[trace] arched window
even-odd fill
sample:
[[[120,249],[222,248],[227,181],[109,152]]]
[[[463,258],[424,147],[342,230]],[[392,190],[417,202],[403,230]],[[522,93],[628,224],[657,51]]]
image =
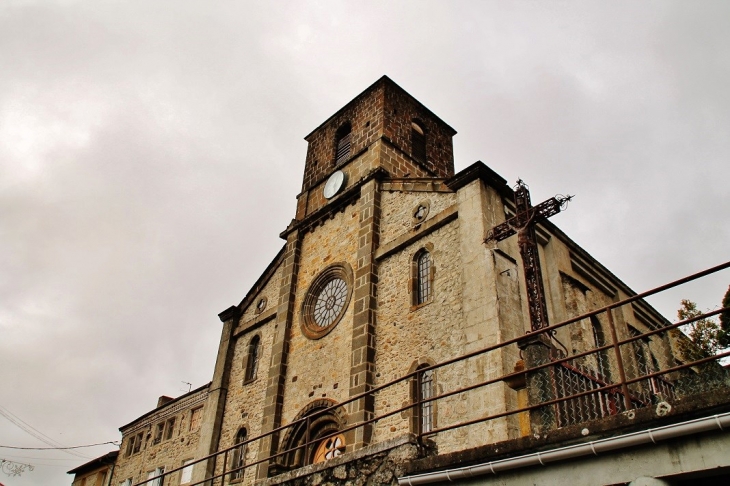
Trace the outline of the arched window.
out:
[[[604,350],[596,352],[595,357],[597,366],[597,370],[601,378],[608,382],[610,379],[610,368],[608,354],[608,350]],[[591,316],[590,318],[592,329],[595,348],[606,346],[606,342],[605,335],[601,324],[599,320],[596,316]]]
[[[416,370],[424,370],[418,372],[412,383],[412,401],[417,404],[414,408],[412,429],[416,434],[423,434],[432,431],[434,427],[434,401],[423,401],[434,397],[434,371],[431,369],[427,369],[430,365],[426,363],[418,366]]]
[[[251,340],[248,346],[248,350],[246,364],[246,368],[244,382],[248,382],[255,379],[258,366],[258,362],[260,353],[260,338],[257,334]]]
[[[329,437],[320,441],[315,451],[312,462],[314,464],[320,463],[341,455],[345,449],[345,438],[343,434],[337,434],[337,435]]]
[[[412,265],[412,279],[413,283],[412,294],[412,305],[418,306],[428,302],[432,299],[433,289],[433,263],[430,252],[425,248],[416,253]]]
[[[346,435],[337,431],[345,427],[347,421],[345,411],[340,407],[335,407],[336,403],[328,399],[319,399],[311,403],[298,414],[294,422],[306,418],[289,429],[282,442],[281,451],[284,453],[279,460],[280,465],[285,469],[293,469],[306,465],[325,461],[343,454],[346,449]]]
[[[241,444],[231,451],[231,459],[230,470],[232,471],[231,475],[231,479],[239,479],[243,477],[244,473],[246,446],[245,442],[247,437],[247,432],[245,428],[241,428],[236,435],[234,444]]]
[[[424,163],[426,162],[426,138],[424,129],[420,123],[413,121],[411,124],[411,154],[414,159],[419,162]]]
[[[351,126],[349,121],[341,126],[337,131],[335,137],[336,154],[335,159],[335,165],[338,165],[348,160],[351,149]]]

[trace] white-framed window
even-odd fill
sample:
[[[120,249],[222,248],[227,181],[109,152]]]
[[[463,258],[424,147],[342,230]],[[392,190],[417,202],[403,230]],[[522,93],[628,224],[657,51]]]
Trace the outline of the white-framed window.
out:
[[[148,482],[147,481],[146,486],[162,486],[162,478],[158,478],[150,481],[153,477],[154,478],[163,474],[165,470],[164,465],[149,472],[147,476]]]
[[[120,482],[119,481],[119,486],[131,486],[132,484],[132,478],[128,478],[124,480]]]
[[[181,472],[180,484],[186,484],[192,482],[192,477],[194,465],[193,466],[194,459],[188,459],[183,462],[183,468]]]

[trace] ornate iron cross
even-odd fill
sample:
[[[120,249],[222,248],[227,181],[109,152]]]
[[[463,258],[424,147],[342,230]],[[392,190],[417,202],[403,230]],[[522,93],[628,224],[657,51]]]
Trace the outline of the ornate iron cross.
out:
[[[532,332],[549,326],[537,244],[535,234],[535,224],[558,213],[565,208],[573,196],[555,196],[533,207],[531,203],[529,189],[527,185],[520,179],[514,189],[516,212],[515,216],[496,226],[489,231],[485,242],[503,240],[517,233],[520,252],[523,263],[530,319]]]

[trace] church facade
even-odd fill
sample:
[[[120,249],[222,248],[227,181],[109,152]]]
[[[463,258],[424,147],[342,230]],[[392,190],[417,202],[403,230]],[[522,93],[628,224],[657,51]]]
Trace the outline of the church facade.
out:
[[[525,283],[520,235],[498,241],[487,238],[493,228],[520,213],[508,182],[480,161],[455,174],[452,138],[457,132],[391,80],[384,76],[309,134],[302,189],[297,198],[296,214],[281,236],[286,243],[242,301],[221,313],[222,333],[212,382],[186,401],[192,402],[167,429],[163,405],[153,414],[125,426],[118,466],[124,477],[115,475],[111,485],[163,480],[165,484],[191,484],[215,477],[212,484],[393,484],[412,474],[476,463],[482,458],[524,454],[557,440],[572,441],[590,436],[602,421],[613,431],[656,419],[660,410],[682,410],[679,383],[697,369],[674,370],[683,361],[676,351],[682,335],[661,331],[671,324],[553,224],[544,218],[531,224],[540,273],[540,296]],[[153,448],[158,435],[185,447],[166,463],[123,465],[133,459],[135,449]],[[534,332],[529,308],[539,298],[549,323],[574,322],[542,333]],[[199,410],[199,425],[182,430],[192,410]],[[635,408],[640,419],[627,418]]]

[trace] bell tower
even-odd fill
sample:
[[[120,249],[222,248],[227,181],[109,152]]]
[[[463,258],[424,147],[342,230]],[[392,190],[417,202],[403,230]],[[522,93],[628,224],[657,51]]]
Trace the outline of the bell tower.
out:
[[[339,431],[347,424],[364,423],[362,427],[344,432],[340,440],[346,450],[354,451],[370,444],[374,427],[368,422],[375,412],[374,396],[366,394],[376,382],[375,355],[378,288],[378,264],[376,256],[381,237],[382,184],[418,185],[420,190],[442,194],[451,193],[444,181],[454,175],[452,137],[456,132],[428,109],[384,75],[304,138],[308,143],[301,194],[297,195],[297,211],[294,219],[280,236],[286,240],[279,266],[279,294],[271,299],[277,303],[273,323],[272,350],[263,410],[262,433],[272,433],[263,440],[260,452],[262,461],[282,450],[294,449],[306,438],[315,439],[329,427]],[[279,436],[277,429],[295,418],[349,399],[340,421],[337,415],[328,416],[325,429],[322,415],[306,434]],[[268,462],[259,469],[260,478],[279,472],[282,464]],[[292,458],[291,467],[298,459]]]
[[[323,191],[328,178],[337,171],[342,171],[344,179],[339,190],[344,190],[377,169],[383,169],[391,178],[411,178],[418,179],[431,178],[444,179],[454,175],[453,147],[452,137],[457,132],[389,78],[383,76],[304,138],[308,143],[302,190],[298,198],[296,219],[300,220],[327,204]]]

